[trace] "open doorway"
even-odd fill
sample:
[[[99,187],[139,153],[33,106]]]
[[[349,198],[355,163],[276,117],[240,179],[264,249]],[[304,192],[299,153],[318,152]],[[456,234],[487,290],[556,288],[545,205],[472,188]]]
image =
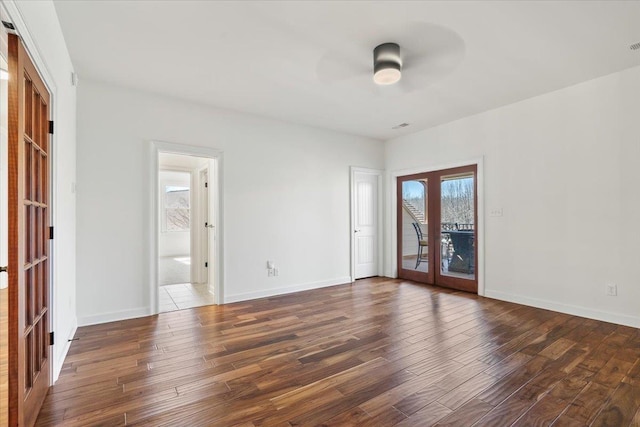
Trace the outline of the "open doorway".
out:
[[[214,158],[159,152],[157,174],[158,189],[157,210],[158,226],[156,230],[157,236],[157,280],[158,312],[165,312],[213,304],[215,300],[214,289],[214,276],[215,261],[211,259],[214,251],[210,251],[211,241],[215,239],[214,216],[214,208],[211,203],[209,177],[216,166]]]

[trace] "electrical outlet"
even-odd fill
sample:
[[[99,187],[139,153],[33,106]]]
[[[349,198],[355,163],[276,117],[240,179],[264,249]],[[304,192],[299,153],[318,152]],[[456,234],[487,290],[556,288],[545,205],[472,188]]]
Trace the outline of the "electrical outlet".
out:
[[[503,208],[495,208],[490,210],[489,215],[492,217],[502,217],[503,215]]]
[[[606,295],[609,296],[617,296],[617,285],[613,284],[607,284],[606,287]]]

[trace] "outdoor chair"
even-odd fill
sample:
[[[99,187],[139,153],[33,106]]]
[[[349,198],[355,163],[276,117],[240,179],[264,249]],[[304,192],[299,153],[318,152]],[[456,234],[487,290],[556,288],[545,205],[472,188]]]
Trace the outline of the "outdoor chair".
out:
[[[418,252],[415,269],[416,268],[417,269],[422,260],[422,256],[423,250],[424,247],[428,247],[428,242],[423,236],[422,230],[419,223],[412,223],[417,235],[418,245]]]

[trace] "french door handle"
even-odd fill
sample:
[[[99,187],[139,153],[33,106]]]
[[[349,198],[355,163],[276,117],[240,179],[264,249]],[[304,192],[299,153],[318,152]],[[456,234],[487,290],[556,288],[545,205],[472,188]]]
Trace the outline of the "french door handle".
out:
[[[4,273],[2,272],[7,273],[8,271],[8,267],[6,266],[1,266],[0,269],[0,273]]]

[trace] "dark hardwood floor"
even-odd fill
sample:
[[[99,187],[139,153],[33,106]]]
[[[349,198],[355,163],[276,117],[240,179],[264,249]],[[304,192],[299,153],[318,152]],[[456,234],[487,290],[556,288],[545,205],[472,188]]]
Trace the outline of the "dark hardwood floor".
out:
[[[201,307],[144,318],[79,328],[57,384],[51,388],[37,422],[39,426],[56,425],[82,426],[111,425],[170,426],[285,426],[289,425],[364,426],[586,426],[640,426],[640,330],[398,280],[370,279],[353,284],[222,306]]]

